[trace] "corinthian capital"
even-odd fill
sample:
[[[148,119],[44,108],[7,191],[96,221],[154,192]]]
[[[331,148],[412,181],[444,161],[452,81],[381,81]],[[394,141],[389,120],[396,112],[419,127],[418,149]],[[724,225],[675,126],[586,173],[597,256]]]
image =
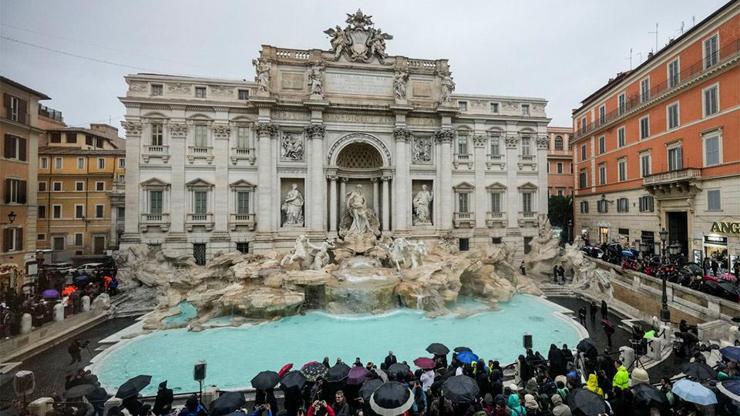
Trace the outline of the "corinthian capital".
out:
[[[395,128],[393,133],[395,141],[406,141],[412,136],[411,131],[406,128],[400,127],[396,127],[398,128]]]
[[[435,138],[439,143],[443,143],[447,142],[448,143],[452,141],[454,137],[454,132],[452,129],[448,128],[444,128],[435,132]]]
[[[271,123],[265,122],[259,122],[256,127],[256,131],[258,136],[275,136],[278,132],[277,126]]]
[[[126,130],[126,136],[140,136],[142,131],[142,123],[138,121],[122,121],[121,123],[122,127]]]
[[[326,129],[324,125],[319,124],[315,124],[309,126],[305,128],[306,136],[310,139],[315,139],[320,140],[324,138]]]
[[[538,149],[542,149],[547,150],[549,147],[549,142],[546,136],[541,136],[536,139],[537,147]]]

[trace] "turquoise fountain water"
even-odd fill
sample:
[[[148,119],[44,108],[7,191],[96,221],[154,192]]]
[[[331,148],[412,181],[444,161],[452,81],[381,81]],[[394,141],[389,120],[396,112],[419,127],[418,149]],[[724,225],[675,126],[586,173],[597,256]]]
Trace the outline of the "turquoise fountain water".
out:
[[[480,311],[480,303],[462,302],[463,314],[428,319],[421,311],[403,309],[380,315],[331,315],[320,311],[255,325],[211,329],[201,332],[189,332],[184,329],[164,330],[127,340],[101,354],[92,367],[106,388],[114,389],[129,378],[141,374],[152,374],[152,384],[142,393],[154,394],[158,383],[164,379],[177,392],[196,391],[199,385],[191,379],[194,362],[205,360],[208,364],[207,385],[216,385],[222,389],[248,387],[252,377],[261,370],[277,370],[286,363],[294,363],[297,368],[311,360],[319,360],[328,355],[333,365],[338,356],[350,364],[357,357],[379,363],[391,349],[400,359],[410,362],[420,356],[429,356],[425,349],[431,342],[441,342],[452,348],[466,345],[483,358],[510,363],[522,352],[522,334],[533,334],[534,347],[545,354],[551,343],[561,346],[566,343],[573,347],[580,339],[579,331],[572,321],[556,316],[557,306],[532,296],[518,295],[495,311]]]

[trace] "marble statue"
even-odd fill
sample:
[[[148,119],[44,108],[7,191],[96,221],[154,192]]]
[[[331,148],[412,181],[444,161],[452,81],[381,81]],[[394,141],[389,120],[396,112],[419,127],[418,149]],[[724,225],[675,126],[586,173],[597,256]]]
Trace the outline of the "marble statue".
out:
[[[304,224],[303,210],[304,200],[303,196],[299,190],[297,184],[291,184],[291,190],[287,192],[283,201],[282,209],[285,213],[286,220],[283,225],[288,226],[303,226]]]
[[[322,66],[317,64],[311,67],[308,72],[308,83],[310,95],[314,98],[323,98],[323,70]]]
[[[270,64],[270,63],[260,58],[261,59],[254,59],[252,62],[255,67],[256,74],[256,78],[255,80],[258,84],[258,91],[264,93],[269,93]]]
[[[395,71],[394,82],[393,84],[395,97],[398,100],[402,101],[406,100],[407,94],[407,84],[409,77],[409,72],[402,70]]]
[[[431,224],[430,209],[430,205],[433,199],[433,194],[428,189],[427,184],[422,184],[421,189],[414,197],[412,202],[414,214],[414,224],[418,225],[425,224]]]
[[[386,246],[388,257],[391,262],[399,273],[402,269],[401,264],[406,268],[416,268],[422,265],[424,256],[428,255],[428,250],[426,245],[423,241],[419,242],[413,242],[401,237],[392,240],[394,241]]]
[[[413,145],[413,158],[414,162],[421,163],[430,163],[431,161],[432,143],[430,138],[426,137],[415,138]]]
[[[302,140],[299,136],[291,134],[286,134],[282,137],[281,144],[281,158],[285,160],[294,161],[302,161],[304,157],[304,149]]]
[[[378,222],[375,213],[367,207],[367,200],[363,192],[362,185],[357,184],[354,189],[347,193],[346,198],[345,214],[342,223],[342,235],[348,235],[377,234]]]
[[[310,267],[314,270],[322,270],[325,266],[329,264],[330,258],[328,251],[335,248],[335,247],[332,241],[325,241],[318,245],[308,244],[312,249],[313,260]]]
[[[380,63],[384,63],[384,59],[388,56],[386,52],[386,41],[394,38],[380,29],[373,28],[372,16],[366,15],[359,9],[355,13],[347,14],[348,18],[346,20],[347,26],[343,29],[339,26],[323,31],[332,38],[330,42],[334,56],[334,60],[338,60],[341,56],[345,55],[350,61],[367,63],[373,58],[377,58]]]
[[[441,103],[451,103],[451,96],[455,88],[455,84],[451,75],[449,73],[442,75],[441,86]]]
[[[296,239],[293,249],[280,260],[280,265],[286,267],[292,264],[297,263],[300,269],[322,270],[329,263],[330,259],[328,251],[335,248],[333,241],[325,241],[317,245],[311,243],[308,237],[304,235],[299,235]]]

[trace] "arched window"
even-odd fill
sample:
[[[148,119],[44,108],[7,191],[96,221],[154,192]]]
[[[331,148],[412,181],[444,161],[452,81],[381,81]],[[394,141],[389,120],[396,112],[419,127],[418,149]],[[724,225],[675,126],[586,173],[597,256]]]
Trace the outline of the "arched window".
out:
[[[556,136],[554,144],[555,150],[563,150],[563,140],[562,136]]]

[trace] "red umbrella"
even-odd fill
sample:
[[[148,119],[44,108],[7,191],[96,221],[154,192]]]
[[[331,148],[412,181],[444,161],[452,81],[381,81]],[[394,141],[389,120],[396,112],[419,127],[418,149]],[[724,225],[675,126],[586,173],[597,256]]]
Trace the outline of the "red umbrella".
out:
[[[433,359],[425,357],[420,357],[414,360],[414,364],[418,367],[422,369],[434,369],[435,367],[435,363]]]
[[[278,372],[279,377],[281,377],[282,378],[288,371],[292,369],[293,365],[293,363],[288,363],[281,367],[281,368]]]

